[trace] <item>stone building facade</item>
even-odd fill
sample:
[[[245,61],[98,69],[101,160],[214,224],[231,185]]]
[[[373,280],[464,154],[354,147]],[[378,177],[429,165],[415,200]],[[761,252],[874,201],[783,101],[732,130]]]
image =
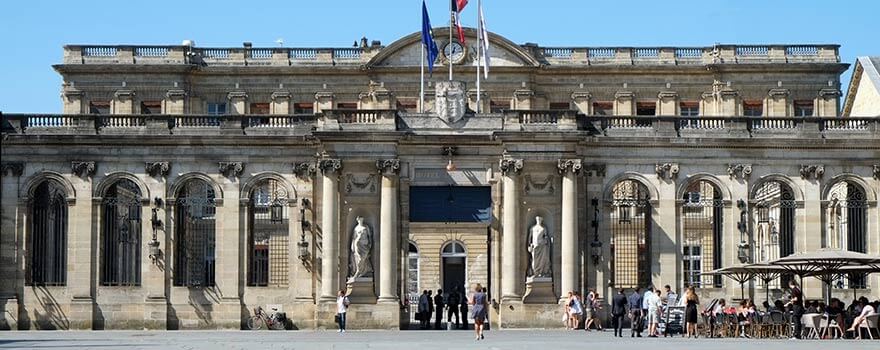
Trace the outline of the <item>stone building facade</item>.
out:
[[[332,327],[336,291],[344,288],[352,295],[351,328],[406,329],[411,319],[410,299],[424,289],[452,290],[480,283],[488,288],[493,303],[489,319],[499,327],[561,327],[559,298],[569,291],[595,288],[604,296],[619,288],[653,285],[697,285],[703,297],[738,296],[739,285],[700,273],[744,261],[756,262],[828,246],[880,254],[880,216],[876,198],[880,185],[880,123],[873,117],[838,117],[840,75],[849,65],[840,62],[836,45],[721,45],[693,48],[600,48],[518,45],[491,33],[491,75],[483,83],[478,114],[475,84],[475,31],[467,30],[466,53],[459,59],[439,58],[422,107],[419,97],[420,36],[417,32],[386,46],[364,40],[360,48],[203,48],[191,46],[65,46],[63,62],[54,68],[62,75],[63,115],[3,114],[0,326],[9,329],[139,329],[240,328],[256,306],[276,306],[287,313],[296,329]],[[880,297],[880,278],[843,280],[832,292]],[[532,261],[533,231],[549,236],[549,273],[538,275]],[[468,112],[458,120],[433,107],[457,102],[464,98]],[[750,295],[781,294],[778,283],[748,285]],[[820,298],[820,283],[807,279],[807,296]],[[449,63],[459,84],[444,82]],[[447,28],[434,32],[442,49]]]

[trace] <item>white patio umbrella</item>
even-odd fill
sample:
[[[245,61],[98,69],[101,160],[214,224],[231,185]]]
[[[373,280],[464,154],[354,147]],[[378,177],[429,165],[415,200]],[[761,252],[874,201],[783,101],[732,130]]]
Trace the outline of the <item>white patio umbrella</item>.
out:
[[[811,252],[805,252],[793,254],[770,262],[770,264],[780,266],[794,274],[799,276],[802,283],[803,277],[812,276],[817,278],[825,283],[826,287],[830,287],[831,283],[835,278],[836,271],[845,266],[871,266],[880,264],[880,256],[866,254],[857,252],[835,249],[824,248]],[[825,293],[824,299],[827,303],[831,297]]]

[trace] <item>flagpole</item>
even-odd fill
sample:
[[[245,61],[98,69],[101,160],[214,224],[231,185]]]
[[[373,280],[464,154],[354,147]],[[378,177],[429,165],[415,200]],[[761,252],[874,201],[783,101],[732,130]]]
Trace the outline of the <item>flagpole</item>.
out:
[[[477,21],[478,25],[477,38],[477,54],[478,62],[477,60],[476,79],[476,89],[477,93],[476,98],[476,112],[478,115],[481,111],[481,105],[480,68],[482,60],[482,42],[481,44],[482,36],[482,22],[480,17],[482,9],[481,0],[478,0]]]
[[[453,26],[455,25],[454,21],[455,17],[454,12],[452,5],[452,1],[456,0],[449,0],[450,17],[449,36],[449,41],[446,46],[450,49],[449,55],[452,56],[452,49],[451,45],[453,40]],[[451,57],[447,56],[446,59],[449,66],[449,81],[453,81],[453,75],[452,62]],[[444,47],[444,55],[446,54]]]
[[[426,56],[426,48],[424,43],[422,43],[421,48],[420,73],[420,97],[419,112],[424,114],[425,94],[425,81],[424,72]]]

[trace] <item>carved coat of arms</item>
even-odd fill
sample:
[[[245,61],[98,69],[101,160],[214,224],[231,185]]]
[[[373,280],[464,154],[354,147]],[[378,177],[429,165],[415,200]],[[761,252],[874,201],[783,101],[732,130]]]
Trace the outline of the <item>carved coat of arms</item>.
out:
[[[463,118],[466,110],[466,99],[465,86],[464,82],[456,81],[443,81],[435,83],[435,89],[436,95],[435,99],[436,111],[439,117],[448,123],[454,123]]]

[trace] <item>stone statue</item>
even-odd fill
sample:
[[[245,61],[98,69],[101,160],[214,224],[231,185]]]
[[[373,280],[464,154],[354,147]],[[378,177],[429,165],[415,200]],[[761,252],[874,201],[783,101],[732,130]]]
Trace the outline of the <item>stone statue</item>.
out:
[[[552,277],[551,248],[551,239],[546,229],[543,224],[543,218],[540,216],[535,216],[536,223],[531,228],[529,234],[529,241],[528,250],[531,255],[531,269],[532,273],[530,277]]]
[[[373,242],[373,238],[370,228],[364,224],[364,219],[361,215],[356,218],[357,223],[352,232],[350,264],[350,281],[362,277],[373,277],[373,267],[371,261],[371,254]]]
[[[833,249],[843,249],[841,242],[840,227],[840,203],[836,196],[833,196],[828,206],[827,210],[828,232],[828,246]]]

